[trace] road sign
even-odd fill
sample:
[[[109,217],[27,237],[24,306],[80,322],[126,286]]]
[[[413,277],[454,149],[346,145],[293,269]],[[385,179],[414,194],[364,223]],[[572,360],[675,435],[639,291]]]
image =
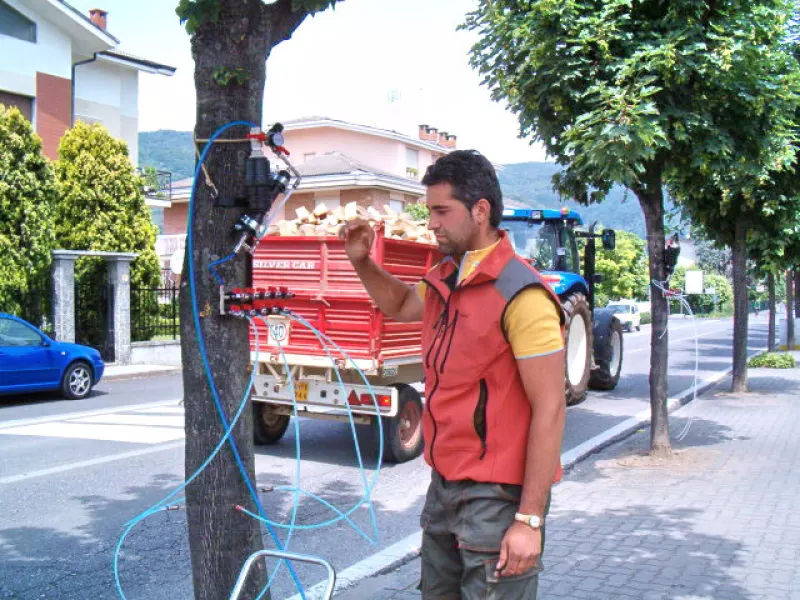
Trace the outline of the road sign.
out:
[[[691,270],[685,272],[685,294],[703,294],[703,271],[699,270]]]

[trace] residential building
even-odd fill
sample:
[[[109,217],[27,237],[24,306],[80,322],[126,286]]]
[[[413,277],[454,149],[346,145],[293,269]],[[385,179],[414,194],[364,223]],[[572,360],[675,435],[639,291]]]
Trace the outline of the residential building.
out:
[[[371,206],[382,212],[387,206],[397,213],[424,196],[425,190],[420,181],[428,166],[455,148],[457,137],[427,125],[420,125],[417,138],[393,131],[322,117],[310,117],[284,122],[285,145],[291,153],[290,158],[301,174],[301,182],[298,189],[274,216],[275,221],[295,217],[297,209],[301,207],[312,210],[321,203],[332,208],[354,202],[365,208]],[[174,253],[183,248],[185,236],[192,178],[173,183],[171,205],[163,210],[163,229],[157,243],[157,250],[165,267]]]
[[[93,8],[87,16],[62,0],[0,0],[0,103],[15,106],[31,121],[42,140],[45,155],[52,159],[57,158],[58,141],[76,120],[102,123],[112,135],[126,141],[133,164],[138,162],[138,80],[140,72],[171,76],[175,68],[129,54],[118,49],[119,41],[107,30],[108,12]]]

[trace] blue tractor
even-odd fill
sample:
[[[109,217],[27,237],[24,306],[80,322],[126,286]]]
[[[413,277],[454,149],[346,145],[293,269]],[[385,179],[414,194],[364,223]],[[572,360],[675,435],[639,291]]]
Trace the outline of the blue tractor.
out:
[[[577,404],[585,398],[587,389],[611,390],[616,387],[621,373],[623,347],[622,326],[611,310],[594,308],[594,287],[601,279],[595,272],[595,239],[601,237],[603,248],[611,250],[615,248],[615,231],[608,229],[596,235],[594,222],[586,231],[575,229],[583,224],[579,214],[566,208],[560,210],[522,209],[505,209],[500,228],[506,231],[517,253],[538,270],[560,298],[566,317],[566,355],[565,394],[568,405]],[[585,239],[584,257],[580,256],[578,239]]]

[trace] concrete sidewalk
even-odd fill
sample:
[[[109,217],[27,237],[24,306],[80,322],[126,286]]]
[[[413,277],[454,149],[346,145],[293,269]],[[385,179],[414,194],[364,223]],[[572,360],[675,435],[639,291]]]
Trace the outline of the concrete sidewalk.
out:
[[[782,370],[750,369],[750,393],[738,395],[729,394],[729,378],[711,392],[672,414],[673,456],[659,461],[648,456],[649,430],[643,430],[578,464],[554,490],[539,597],[589,600],[616,599],[765,599],[800,600],[800,453],[800,369]],[[418,599],[419,563],[418,557],[390,572],[366,580],[335,596],[341,600]],[[686,438],[676,439],[688,422],[692,422]]]
[[[181,367],[158,365],[117,365],[112,363],[106,365],[103,376],[102,381],[110,381],[120,379],[140,377],[169,373],[177,373],[181,371]]]

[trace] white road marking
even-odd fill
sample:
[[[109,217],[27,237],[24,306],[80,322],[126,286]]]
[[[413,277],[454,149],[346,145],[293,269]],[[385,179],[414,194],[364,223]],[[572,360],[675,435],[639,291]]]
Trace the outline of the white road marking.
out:
[[[0,423],[0,430],[26,425],[53,422],[60,422],[66,420],[108,414],[137,411],[166,412],[171,406],[182,412],[184,407],[177,406],[180,398],[133,405],[111,407],[102,409],[83,411],[23,419],[12,420]]]
[[[60,423],[48,423],[3,430],[0,435],[48,437],[67,439],[76,439],[133,443],[146,444],[157,444],[184,438],[183,428],[178,429],[174,428],[105,424],[96,424],[67,421]]]
[[[63,465],[0,478],[0,485],[15,483],[41,477],[56,475],[74,470],[113,462],[137,457],[149,454],[183,447],[184,442],[180,441],[136,450]]]
[[[171,415],[149,414],[120,414],[97,416],[78,420],[70,421],[70,423],[91,424],[126,425],[136,425],[160,427],[170,427],[177,428],[182,430],[184,426],[184,419],[183,412],[180,414]]]
[[[25,436],[119,442],[143,444],[160,444],[185,438],[183,407],[148,405],[144,408],[134,410],[129,407],[117,407],[115,411],[95,412],[68,415],[61,418],[53,418],[8,424],[0,430],[0,436]]]

